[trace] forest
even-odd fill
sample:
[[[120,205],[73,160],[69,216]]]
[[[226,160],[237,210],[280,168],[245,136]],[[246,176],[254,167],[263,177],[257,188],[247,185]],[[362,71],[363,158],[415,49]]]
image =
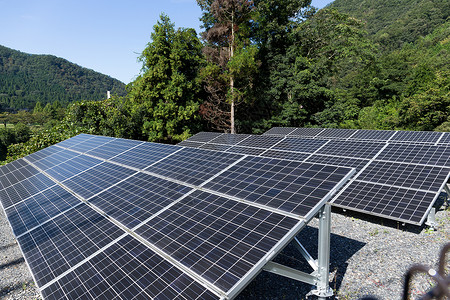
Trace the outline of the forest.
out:
[[[337,0],[324,9],[317,10],[306,0],[196,0],[202,11],[203,32],[199,35],[191,28],[177,28],[168,15],[162,14],[153,28],[149,42],[139,58],[142,63],[142,71],[126,88],[126,94],[103,100],[89,99],[69,103],[58,99],[53,103],[36,102],[34,109],[13,114],[4,113],[0,115],[3,126],[0,130],[0,160],[11,161],[82,132],[165,143],[176,143],[200,131],[214,131],[258,134],[277,126],[450,131],[450,4],[443,0],[370,0],[361,2],[356,0]]]
[[[83,68],[64,59],[49,55],[33,55],[20,52],[0,45],[0,111],[5,110],[14,111],[28,109],[33,109],[37,102],[43,104],[52,103],[57,101],[66,106],[72,102],[89,99],[90,100],[99,100],[104,99],[108,89],[113,94],[124,96],[126,93],[124,84],[118,80],[112,78],[89,69]]]

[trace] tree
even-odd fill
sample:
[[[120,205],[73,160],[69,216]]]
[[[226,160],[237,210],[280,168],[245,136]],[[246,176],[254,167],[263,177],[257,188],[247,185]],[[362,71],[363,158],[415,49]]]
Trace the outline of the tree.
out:
[[[142,112],[144,121],[142,131],[149,141],[156,141],[175,142],[180,141],[188,137],[190,133],[198,131],[200,124],[198,113],[200,102],[200,83],[197,78],[200,69],[205,62],[201,51],[202,45],[196,34],[195,30],[181,28],[176,30],[167,15],[161,14],[160,19],[154,27],[154,31],[151,35],[152,41],[147,45],[140,58],[143,64],[141,74],[128,86],[129,92],[129,100],[135,107],[131,110]]]
[[[258,63],[256,59],[257,48],[250,44],[250,22],[254,8],[254,1],[244,0],[196,0],[203,11],[202,21],[205,29],[203,36],[207,43],[204,50],[209,64],[202,71],[202,77],[205,82],[209,100],[203,103],[201,113],[217,130],[230,130],[232,134],[236,132],[235,123],[235,109],[238,104],[245,101],[249,101],[249,95],[252,89],[254,75],[257,71]]]

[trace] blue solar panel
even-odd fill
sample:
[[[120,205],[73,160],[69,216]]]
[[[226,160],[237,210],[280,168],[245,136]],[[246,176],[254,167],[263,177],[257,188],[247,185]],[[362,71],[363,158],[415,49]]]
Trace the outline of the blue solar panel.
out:
[[[185,148],[180,151],[153,165],[144,170],[173,179],[182,181],[190,184],[199,185],[214,175],[242,157],[243,156],[235,154],[211,151],[201,149]]]
[[[342,179],[346,173],[350,173],[351,169],[321,165],[279,160],[275,159],[259,157],[247,157],[238,165],[232,167],[204,185],[205,188],[252,202],[298,215],[304,216],[324,198]]]
[[[207,150],[86,135],[81,135],[1,168],[0,179],[3,175],[0,199],[38,285],[46,299],[154,298],[159,299],[220,299],[224,294],[233,295],[260,270],[267,260],[280,251],[291,239],[318,211],[350,174],[351,169],[309,164]],[[222,142],[238,144],[231,148],[243,153],[266,152],[265,148],[249,147],[248,140],[266,147],[276,145],[283,137],[265,137],[241,136],[237,139],[224,137]],[[203,134],[199,140],[215,139],[223,134]],[[241,186],[235,184],[240,181],[252,184],[240,190]],[[221,148],[226,144],[209,144]],[[219,188],[217,184],[228,182]]]
[[[127,150],[120,154],[112,158],[111,161],[119,163],[136,168],[140,169],[144,169],[154,163],[164,158],[168,155],[180,150],[180,147],[175,146],[171,145],[158,144],[154,143],[145,143],[131,149]]]

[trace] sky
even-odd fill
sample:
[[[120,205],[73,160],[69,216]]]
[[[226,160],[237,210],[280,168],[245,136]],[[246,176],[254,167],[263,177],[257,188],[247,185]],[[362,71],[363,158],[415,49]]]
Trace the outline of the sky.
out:
[[[1,15],[0,22],[0,45],[27,53],[34,54],[49,54],[61,57],[79,65],[113,77],[127,84],[135,79],[139,74],[142,64],[137,59],[150,41],[150,35],[161,13],[167,14],[176,27],[186,27],[194,28],[199,34],[201,22],[198,20],[202,13],[195,0],[129,0],[125,1],[105,0],[0,0]],[[332,0],[312,0],[312,6],[322,8]]]

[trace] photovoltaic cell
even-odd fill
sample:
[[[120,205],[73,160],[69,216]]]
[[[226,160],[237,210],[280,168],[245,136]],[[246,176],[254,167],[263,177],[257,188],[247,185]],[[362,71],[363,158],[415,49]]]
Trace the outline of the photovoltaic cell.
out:
[[[247,157],[238,165],[232,167],[203,186],[205,188],[262,205],[302,216],[304,216],[324,198],[330,191],[346,174],[350,172],[350,169],[344,168],[280,160],[262,157]]]
[[[384,143],[360,142],[361,141],[344,141],[330,140],[327,144],[317,151],[317,154],[340,156],[355,158],[367,158],[369,159],[374,157],[385,145]]]
[[[145,174],[139,173],[122,182],[108,190],[92,198],[89,202],[117,220],[130,229],[132,229],[139,224],[146,220],[155,213],[167,206],[191,190],[191,188],[172,182]]]
[[[92,138],[94,138],[94,136],[92,135],[84,134],[80,134],[76,136],[65,140],[57,144],[62,147],[67,148],[75,146]]]
[[[219,136],[223,134],[222,133],[210,132],[200,132],[193,136],[188,139],[189,141],[194,142],[201,142],[205,143],[210,141]]]
[[[89,151],[113,140],[115,138],[110,137],[100,136],[94,136],[91,138],[66,148],[72,149],[72,148],[84,153]]]
[[[139,141],[120,139],[113,139],[111,141],[91,150],[86,152],[86,154],[95,156],[104,159],[109,159],[137,146],[143,143]]]
[[[269,134],[278,135],[287,135],[293,132],[297,128],[283,127],[273,127],[265,133],[263,134],[271,135]]]
[[[402,220],[409,223],[421,224],[428,208],[437,196],[436,193],[427,192],[397,187],[392,187],[371,183],[355,181],[343,190],[342,194],[337,196],[333,201],[333,205],[348,208],[386,217],[387,216],[398,220]]]
[[[81,201],[60,186],[57,185],[32,196],[14,206],[9,207],[5,211],[15,235],[18,236],[37,226],[38,226],[70,208],[81,203]]]
[[[419,165],[413,165],[400,163],[388,162],[372,161],[368,166],[358,177],[358,181],[368,181],[374,183],[379,183],[396,186],[430,191],[438,194],[444,181],[445,182],[450,172],[450,168],[435,167]]]
[[[105,162],[64,181],[63,184],[85,199],[87,199],[124,179],[137,172],[111,163]]]
[[[185,148],[180,151],[153,165],[146,169],[147,171],[173,179],[182,181],[190,184],[199,185],[214,175],[242,157],[242,155],[221,152],[217,152],[193,148]]]
[[[188,139],[189,140],[185,140],[177,144],[179,146],[189,147],[194,148],[198,148],[205,144],[202,142],[197,142],[191,141]]]
[[[39,173],[39,171],[31,166],[31,165],[26,164],[26,162],[22,160],[23,164],[25,165],[20,165],[16,164],[16,166],[9,166],[9,168],[5,170],[5,174],[0,176],[0,190],[11,186],[23,180]]]
[[[430,165],[450,167],[450,146],[436,146],[424,144],[411,144],[407,145],[403,144],[389,144],[380,154],[377,158],[377,160],[384,160],[389,161],[410,163]]]
[[[54,279],[100,249],[116,239],[124,233],[121,229],[83,203],[82,205],[75,207],[65,213],[18,238],[19,243],[29,266],[34,275],[38,285],[42,286]]]
[[[397,131],[395,135],[390,139],[390,142],[396,142],[394,141],[403,142],[424,143],[435,143],[439,138],[442,133],[438,132],[412,131]]]
[[[229,290],[285,235],[299,220],[294,219],[204,192],[196,191],[190,195],[138,228],[136,232],[174,258],[207,280],[225,291]]]
[[[57,152],[63,151],[64,149],[54,145],[53,145],[49,147],[33,153],[27,156],[26,157],[27,160],[33,163],[41,159],[48,157],[48,156]]]
[[[279,142],[283,139],[283,137],[275,136],[261,136],[253,135],[237,144],[239,145],[238,146],[250,147],[267,149],[271,147]]]
[[[211,292],[178,269],[157,255],[148,248],[130,236],[125,236],[121,240],[97,255],[91,260],[83,264],[57,282],[42,291],[45,298],[54,300],[65,299],[178,299],[186,299],[211,300],[220,298]]]
[[[302,161],[303,161],[311,155],[309,154],[295,152],[291,152],[278,150],[271,150],[269,149],[262,153],[261,156],[275,158],[287,160]]]
[[[245,134],[223,134],[219,136],[208,142],[214,144],[235,145],[244,140],[248,138],[251,135]]]
[[[37,161],[32,162],[33,164],[39,168],[44,171],[64,162],[79,155],[79,154],[73,151],[67,150],[62,150],[47,156]]]
[[[74,176],[103,162],[98,159],[84,155],[79,155],[75,157],[59,164],[45,171],[48,174],[58,181],[62,181]]]
[[[329,141],[323,140],[304,139],[298,138],[294,138],[286,137],[286,138],[273,147],[271,148],[286,151],[291,151],[308,153],[312,153],[321,147]]]
[[[324,129],[322,128],[297,128],[289,134],[287,135],[291,136],[310,137],[314,137],[321,133]]]
[[[144,169],[154,163],[160,160],[168,155],[173,153],[181,149],[181,148],[177,146],[161,144],[153,143],[145,143],[138,146],[112,158],[111,161],[119,163],[136,168],[140,169]]]
[[[205,143],[207,144],[203,144],[198,148],[211,150],[218,151],[225,151],[231,148],[232,147],[228,145],[218,144],[213,144]]]
[[[438,143],[441,144],[450,144],[450,132],[444,132],[441,138]]]
[[[356,169],[356,172],[358,172],[365,166],[369,163],[369,160],[365,159],[359,159],[343,157],[331,156],[315,154],[309,157],[306,161],[312,163],[317,163],[329,165],[342,166],[354,168]]]
[[[396,131],[384,130],[357,130],[357,132],[356,133],[352,135],[350,139],[359,140],[368,140],[383,141],[387,141],[395,132]]]
[[[227,152],[229,152],[242,154],[249,155],[255,155],[255,156],[259,155],[265,151],[265,149],[259,148],[246,147],[238,146],[234,146],[227,150]]]
[[[3,208],[6,209],[11,206],[15,204],[24,200],[34,194],[54,185],[56,184],[46,176],[42,174],[38,174],[31,177],[20,182],[18,182],[0,191],[0,199],[2,203]]]
[[[325,129],[316,136],[318,138],[337,138],[344,139],[349,138],[355,134],[356,130],[352,129],[335,129],[327,128],[329,129]]]

